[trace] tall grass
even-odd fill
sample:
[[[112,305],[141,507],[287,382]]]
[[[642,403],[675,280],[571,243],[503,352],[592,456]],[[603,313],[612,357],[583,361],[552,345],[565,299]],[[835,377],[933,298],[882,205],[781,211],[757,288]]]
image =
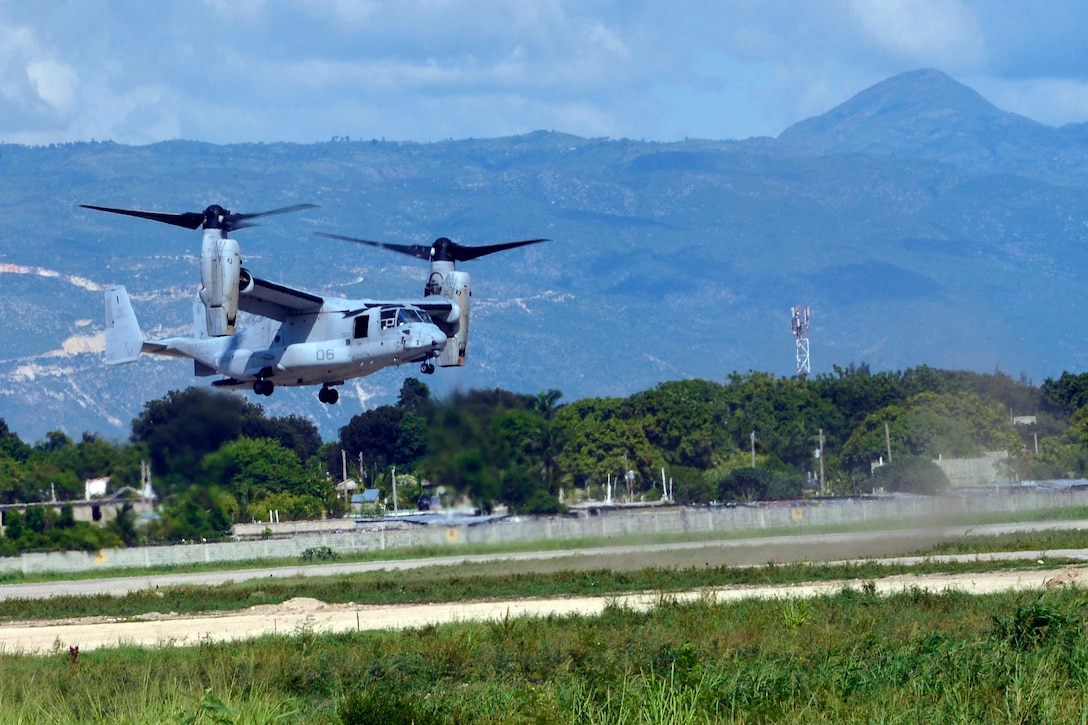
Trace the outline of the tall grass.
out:
[[[74,665],[66,649],[41,656],[0,655],[0,718],[3,722],[242,723],[271,722],[342,723],[752,723],[1081,722],[1088,714],[1088,640],[1085,636],[1086,597],[1079,589],[977,596],[912,589],[887,597],[861,585],[797,604],[784,601],[680,602],[663,595],[653,610],[637,611],[614,605],[593,618],[555,616],[421,627],[407,631],[319,634],[303,627],[286,636],[185,647],[100,649],[80,655]]]

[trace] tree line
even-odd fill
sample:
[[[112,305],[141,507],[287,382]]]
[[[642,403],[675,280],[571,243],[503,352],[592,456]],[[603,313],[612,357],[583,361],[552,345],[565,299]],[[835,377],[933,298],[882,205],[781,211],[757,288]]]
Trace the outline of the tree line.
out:
[[[78,441],[57,430],[33,445],[22,442],[0,419],[0,504],[83,499],[86,478],[110,477],[110,491],[139,487],[141,462],[149,460],[160,505],[154,517],[138,522],[130,509],[94,531],[47,507],[9,515],[0,554],[26,548],[99,548],[104,545],[223,537],[237,521],[268,520],[270,510],[295,519],[343,515],[348,505],[333,485],[347,475],[391,497],[391,469],[416,484],[399,488],[400,507],[413,507],[425,481],[488,511],[501,504],[521,513],[558,513],[570,501],[581,497],[653,500],[669,494],[680,504],[797,498],[820,488],[835,496],[872,490],[935,492],[949,484],[933,459],[977,456],[985,451],[1006,451],[1009,479],[1075,478],[1088,474],[1088,374],[1065,373],[1037,387],[999,372],[988,374],[921,367],[875,373],[862,363],[806,380],[761,372],[731,373],[723,382],[688,380],[666,382],[624,398],[588,398],[566,403],[556,388],[531,395],[498,389],[457,392],[440,401],[416,378],[405,379],[396,402],[352,416],[333,441],[323,441],[315,424],[301,416],[272,417],[240,395],[192,387],[144,404],[126,442],[112,442],[87,432]],[[1015,426],[1013,416],[1035,416],[1033,425]]]

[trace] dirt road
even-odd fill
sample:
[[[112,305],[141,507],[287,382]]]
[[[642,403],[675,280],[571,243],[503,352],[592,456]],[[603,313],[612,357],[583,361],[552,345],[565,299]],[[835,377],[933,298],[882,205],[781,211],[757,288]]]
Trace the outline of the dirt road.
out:
[[[150,615],[125,622],[98,618],[53,622],[19,622],[0,625],[0,647],[7,652],[39,652],[76,645],[83,650],[127,644],[154,646],[184,646],[206,641],[245,639],[266,634],[409,628],[431,624],[473,620],[494,620],[509,616],[545,616],[549,614],[595,614],[611,603],[633,608],[646,608],[661,600],[659,594],[645,593],[621,596],[556,598],[535,600],[485,601],[444,604],[378,606],[330,605],[311,599],[293,599],[279,605],[254,607],[245,610],[209,616]],[[1015,589],[1036,589],[1049,586],[1068,585],[1082,586],[1088,582],[1088,567],[1044,570],[954,575],[898,576],[875,581],[877,592],[886,593],[918,586],[932,591],[952,589],[979,594]],[[678,601],[710,596],[721,602],[748,597],[778,598],[815,596],[840,589],[845,582],[823,582],[815,584],[713,588],[668,595]]]

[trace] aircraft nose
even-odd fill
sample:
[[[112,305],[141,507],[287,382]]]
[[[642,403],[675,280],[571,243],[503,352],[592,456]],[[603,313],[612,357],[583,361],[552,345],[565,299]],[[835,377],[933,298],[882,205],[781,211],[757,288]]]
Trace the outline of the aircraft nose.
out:
[[[416,330],[413,342],[416,349],[436,352],[442,349],[445,345],[446,341],[446,337],[438,327],[433,325],[429,325]]]
[[[436,327],[430,331],[431,347],[436,351],[444,348],[447,340],[446,336]]]

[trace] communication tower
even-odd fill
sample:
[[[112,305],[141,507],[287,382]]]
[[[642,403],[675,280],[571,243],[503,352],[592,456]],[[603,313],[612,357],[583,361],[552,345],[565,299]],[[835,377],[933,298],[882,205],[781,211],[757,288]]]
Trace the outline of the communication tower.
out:
[[[796,342],[796,350],[797,376],[804,380],[808,379],[811,373],[810,358],[809,324],[810,318],[809,309],[807,305],[792,307],[792,327]]]

